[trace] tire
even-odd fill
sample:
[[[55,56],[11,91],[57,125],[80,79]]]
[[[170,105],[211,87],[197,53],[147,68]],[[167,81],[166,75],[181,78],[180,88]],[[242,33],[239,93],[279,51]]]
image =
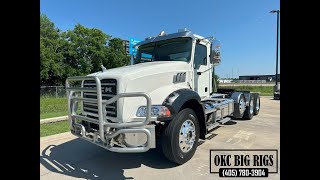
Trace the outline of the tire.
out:
[[[243,116],[243,119],[247,120],[251,120],[253,118],[254,110],[254,95],[251,95],[249,101],[248,106],[246,106],[246,109]]]
[[[254,100],[255,98],[254,103],[254,113],[252,114],[257,115],[258,115],[261,107],[260,100],[260,95],[258,94],[257,93],[255,97]]]
[[[179,164],[183,164],[192,158],[197,148],[200,134],[200,128],[197,116],[193,110],[189,108],[187,108],[180,111],[164,130],[162,134],[162,151],[166,158],[173,162]],[[189,142],[187,139],[188,136]]]
[[[233,113],[235,118],[237,118],[241,119],[243,117],[244,113],[243,107],[244,108],[245,108],[245,104],[241,105],[241,103],[245,103],[245,99],[243,94],[241,94],[237,103],[235,103],[234,108],[234,113]]]

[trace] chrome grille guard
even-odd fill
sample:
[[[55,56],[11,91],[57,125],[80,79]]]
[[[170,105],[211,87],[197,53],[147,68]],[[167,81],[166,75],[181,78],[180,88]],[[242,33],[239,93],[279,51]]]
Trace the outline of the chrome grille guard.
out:
[[[120,93],[108,100],[103,100],[102,97],[101,82],[99,78],[95,76],[79,76],[75,77],[71,77],[67,78],[66,83],[66,87],[68,102],[68,118],[71,132],[75,135],[100,146],[111,151],[118,152],[144,152],[150,149],[151,143],[151,132],[146,128],[142,128],[142,126],[148,125],[150,121],[151,117],[151,99],[149,95],[145,93],[141,92],[127,93]],[[110,104],[116,101],[121,98],[130,97],[140,97],[138,96],[146,98],[147,104],[146,118],[143,122],[120,123],[111,123],[106,120],[108,119],[112,120],[118,118],[107,116],[106,111],[106,105]],[[106,139],[110,139],[122,133],[143,133],[147,135],[147,141],[144,146],[134,147],[110,147]],[[76,113],[77,107],[77,102],[82,102],[97,103],[98,107],[98,120],[96,119],[81,115]],[[80,119],[88,122],[98,124],[99,126],[99,132],[91,134],[94,138],[90,138],[87,134],[85,127],[74,120]],[[94,80],[96,84],[96,88],[84,88],[82,83],[81,87],[71,87],[71,82],[79,81],[83,81],[86,80]],[[97,93],[97,99],[83,98],[83,92],[93,92]],[[122,128],[111,133],[105,131],[105,127]],[[81,129],[81,135],[76,133],[75,132],[75,127]],[[74,96],[76,92],[81,92],[81,97]],[[102,142],[98,142],[98,135]],[[132,127],[138,127],[136,128],[130,128]]]

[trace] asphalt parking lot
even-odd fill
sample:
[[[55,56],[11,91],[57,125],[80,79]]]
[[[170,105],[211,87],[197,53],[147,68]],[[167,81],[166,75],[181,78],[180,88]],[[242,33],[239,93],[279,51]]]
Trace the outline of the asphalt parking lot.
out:
[[[150,150],[144,153],[130,154],[123,154],[110,152],[102,148],[73,136],[69,132],[51,136],[40,138],[40,179],[57,179],[61,180],[70,179],[146,179],[209,179],[219,179],[218,174],[209,174],[209,149],[278,149],[280,155],[280,100],[274,100],[270,97],[261,97],[261,109],[259,115],[250,120],[234,120],[228,125],[224,125],[213,131],[213,138],[204,142],[198,147],[196,152],[192,159],[183,165],[178,166],[168,161],[162,154],[155,150]],[[278,169],[278,173],[270,174],[268,178],[261,179],[280,179],[280,158],[279,156]],[[220,178],[224,180],[229,178]],[[251,180],[253,178],[246,178]]]

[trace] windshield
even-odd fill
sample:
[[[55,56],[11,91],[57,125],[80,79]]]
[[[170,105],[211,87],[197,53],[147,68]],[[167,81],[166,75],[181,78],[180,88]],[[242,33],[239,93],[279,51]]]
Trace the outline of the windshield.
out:
[[[135,60],[135,64],[144,62],[159,61],[180,61],[189,62],[191,57],[192,42],[192,38],[174,38],[176,39],[171,39],[155,42],[150,43],[140,46],[138,50],[137,49],[137,54]]]

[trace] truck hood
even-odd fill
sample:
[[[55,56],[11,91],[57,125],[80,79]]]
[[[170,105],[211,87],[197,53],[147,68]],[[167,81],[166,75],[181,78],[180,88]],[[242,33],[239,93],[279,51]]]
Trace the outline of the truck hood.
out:
[[[143,92],[148,94],[151,98],[151,103],[154,105],[158,104],[162,104],[166,97],[172,92],[178,89],[185,88],[189,88],[188,81],[190,78],[191,72],[191,66],[187,62],[177,61],[160,61],[156,62],[149,62],[117,68],[111,69],[106,70],[105,72],[101,72],[90,74],[96,76],[100,79],[117,79],[117,93],[124,93]],[[146,100],[142,97],[131,97],[129,98],[122,98],[118,100],[118,107],[117,109],[118,113],[118,117],[125,122],[132,121],[132,118],[135,118],[136,113],[139,106],[146,106]],[[186,73],[186,82],[174,82],[174,76],[181,72]]]
[[[188,67],[188,63],[187,62],[177,61],[157,61],[155,62],[151,62],[143,63],[132,65],[116,68],[110,69],[108,69],[104,72],[100,72],[89,74],[89,76],[92,75],[96,76],[100,79],[111,78],[120,79],[118,80],[125,78],[129,80],[140,78],[144,76],[148,76],[153,74],[169,72],[176,71],[183,71],[185,72]]]

